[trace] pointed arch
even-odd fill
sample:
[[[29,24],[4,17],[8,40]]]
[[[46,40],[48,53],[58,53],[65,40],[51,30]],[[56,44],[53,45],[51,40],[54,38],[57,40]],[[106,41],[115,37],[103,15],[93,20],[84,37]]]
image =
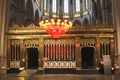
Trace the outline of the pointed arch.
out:
[[[69,1],[68,0],[64,0],[64,13],[68,13],[69,11]]]
[[[11,26],[15,24],[19,25],[23,25],[24,24],[25,12],[24,14],[25,10],[25,0],[13,0],[15,1],[10,1],[9,10],[10,10],[9,13],[10,11],[9,18],[9,26]]]
[[[25,23],[29,24],[33,23],[34,18],[33,20],[34,17],[34,14],[33,5],[31,0],[28,0],[26,4],[26,20],[27,22]]]
[[[25,11],[25,0],[20,0],[16,1],[18,7],[20,11]]]
[[[39,13],[37,9],[35,12],[34,24],[37,25],[39,24]]]
[[[83,23],[83,25],[89,25],[89,20],[86,18],[84,18]]]
[[[75,20],[73,23],[73,26],[81,26],[81,22],[79,20]]]

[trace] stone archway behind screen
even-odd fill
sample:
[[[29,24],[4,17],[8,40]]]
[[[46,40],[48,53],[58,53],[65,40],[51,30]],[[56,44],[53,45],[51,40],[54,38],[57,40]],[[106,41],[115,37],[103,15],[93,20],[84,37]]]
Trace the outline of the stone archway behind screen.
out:
[[[28,0],[26,4],[26,23],[25,21],[26,24],[25,25],[27,26],[34,22],[34,17],[33,4],[31,0]]]
[[[89,25],[89,20],[86,18],[84,18],[83,23],[84,27],[85,26]]]
[[[79,20],[75,20],[73,23],[73,26],[81,26],[81,22]]]
[[[35,12],[34,24],[37,25],[39,24],[39,13],[37,9]]]

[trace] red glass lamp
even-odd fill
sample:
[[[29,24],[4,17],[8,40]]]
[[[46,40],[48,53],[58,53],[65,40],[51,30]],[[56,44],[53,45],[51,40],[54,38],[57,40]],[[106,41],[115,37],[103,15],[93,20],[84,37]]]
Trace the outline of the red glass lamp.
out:
[[[56,39],[60,38],[62,34],[66,34],[64,33],[68,31],[68,28],[69,30],[72,26],[72,22],[67,20],[53,19],[49,19],[51,20],[44,20],[40,21],[40,23],[39,24],[42,29],[46,30],[46,31],[52,38]]]

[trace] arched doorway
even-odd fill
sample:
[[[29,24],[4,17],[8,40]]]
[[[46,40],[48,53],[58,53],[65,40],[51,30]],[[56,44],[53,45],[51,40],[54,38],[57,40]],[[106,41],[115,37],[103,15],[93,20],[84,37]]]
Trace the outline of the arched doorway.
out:
[[[82,69],[93,69],[94,67],[94,48],[92,47],[83,47],[81,50],[82,64]]]
[[[37,69],[38,67],[38,49],[36,48],[27,48],[27,65],[28,69]]]

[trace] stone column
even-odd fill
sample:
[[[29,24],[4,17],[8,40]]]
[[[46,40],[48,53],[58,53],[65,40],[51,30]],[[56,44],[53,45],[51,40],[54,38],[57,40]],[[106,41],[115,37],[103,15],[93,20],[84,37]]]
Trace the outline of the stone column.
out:
[[[111,4],[110,0],[101,0],[101,4],[102,16],[102,20],[103,24],[106,24],[111,25],[112,24],[110,18],[111,20],[111,16],[110,16],[112,12],[111,13],[111,8],[113,7],[110,6]]]
[[[43,64],[44,52],[44,40],[45,39],[41,38],[39,40],[39,70],[43,70]]]
[[[114,26],[113,24],[114,28],[115,26],[116,32],[115,36],[117,36],[116,39],[116,51],[115,52],[117,53],[115,53],[117,57],[118,61],[117,59],[119,67],[120,65],[120,7],[119,9],[120,5],[119,7],[120,3],[120,0],[113,0],[113,13],[114,17],[113,15],[114,19],[113,17],[114,23],[113,21]]]
[[[115,47],[114,40],[115,39],[111,38],[110,42],[111,46],[110,44],[110,50],[111,54],[110,52],[111,56],[111,59],[112,63],[111,63],[114,68],[115,60]]]
[[[27,55],[26,51],[23,50],[25,50],[24,41],[22,40],[20,40],[20,65],[21,63],[20,67],[24,68],[22,67],[26,68],[26,62],[27,64],[26,59],[26,55]]]
[[[7,59],[7,68],[11,67],[10,66],[11,54],[11,43],[9,38],[7,41],[7,54],[6,54],[8,58]]]
[[[96,48],[94,56],[95,54],[95,67],[99,67],[99,62],[101,59],[100,46],[100,38],[98,38],[96,39],[97,43],[96,41]]]
[[[81,57],[80,50],[80,46],[79,39],[78,36],[75,40],[75,51],[76,57],[75,55],[76,65],[76,70],[80,70],[81,68],[81,59],[80,55]]]
[[[7,66],[6,61],[6,43],[7,45],[6,41],[7,42],[6,38],[6,34],[5,33],[7,29],[8,23],[8,14],[7,16],[8,10],[8,0],[0,0],[0,73],[6,73],[7,68],[6,64]]]
[[[106,10],[105,6],[106,8],[105,0],[101,0],[101,4],[102,14],[102,23],[105,24],[106,24],[106,16],[107,18],[106,14]]]

